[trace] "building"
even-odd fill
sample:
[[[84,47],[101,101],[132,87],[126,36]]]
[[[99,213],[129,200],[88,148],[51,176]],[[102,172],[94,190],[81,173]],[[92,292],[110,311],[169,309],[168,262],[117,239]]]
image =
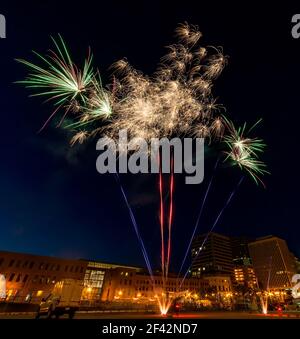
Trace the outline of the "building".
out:
[[[250,254],[253,264],[253,265],[260,287],[266,290],[283,290],[291,287],[291,279],[295,271],[295,266],[292,257],[285,240],[279,238],[274,236],[266,236],[258,239],[248,245]]]
[[[56,258],[52,257],[40,256],[2,251],[0,251],[0,274],[4,274],[6,281],[7,299],[13,301],[24,301],[39,302],[41,299],[49,294],[57,281],[67,278],[78,279],[83,280],[88,262],[77,260],[72,260]]]
[[[208,282],[209,291],[210,290],[213,292],[223,294],[227,294],[232,292],[232,285],[230,276],[220,275],[207,275],[203,278]]]
[[[248,245],[249,243],[254,241],[256,239],[254,239],[247,237],[242,236],[238,237],[230,237],[231,246],[232,256],[233,261],[236,262],[241,263],[245,261],[245,260],[250,262],[248,263],[251,264],[251,260]]]
[[[257,283],[257,279],[254,270],[251,259],[248,245],[255,240],[247,237],[230,237],[231,244],[234,274],[233,279],[233,283],[237,290],[240,287],[244,287],[244,291],[251,289],[255,289],[258,287]]]
[[[234,282],[235,286],[242,286],[246,288],[244,289],[256,289],[258,286],[258,284],[254,269],[252,265],[242,264],[240,265],[235,265],[234,270]]]
[[[92,301],[105,301],[109,300],[103,296],[107,293],[104,288],[105,282],[109,280],[111,285],[111,280],[112,272],[118,271],[119,268],[123,272],[136,272],[143,271],[143,269],[139,267],[129,266],[99,262],[95,261],[89,261],[85,272],[84,279],[84,289],[82,295],[82,300]]]
[[[44,297],[48,296],[51,292],[56,282],[69,278],[84,281],[84,289],[82,295],[82,299],[96,300],[101,298],[103,283],[105,279],[105,275],[107,271],[120,267],[131,269],[141,270],[141,268],[135,268],[131,266],[127,266],[101,262],[83,260],[65,259],[47,256],[43,256],[10,252],[4,251],[0,251],[0,275],[3,274],[6,280],[7,300],[18,302],[28,301],[26,302],[38,303]]]
[[[233,274],[233,262],[232,257],[231,242],[229,237],[220,234],[214,233],[210,233],[206,234],[200,235],[193,239],[192,246],[192,276],[202,276],[216,274],[226,275],[232,278]]]
[[[298,257],[294,257],[295,269],[295,273],[299,274],[300,272],[300,259]]]
[[[205,275],[204,279],[208,284],[207,295],[210,295],[216,303],[217,303],[219,307],[232,304],[233,297],[232,284],[230,276],[223,275],[219,275],[213,274],[215,275]]]
[[[166,293],[170,296],[178,296],[184,292],[196,293],[205,292],[208,290],[209,285],[206,280],[197,278],[189,278],[184,280],[176,275],[169,274],[169,276],[164,285],[160,272],[155,272],[152,278],[146,271],[131,269],[116,268],[107,272],[107,275],[103,286],[102,301],[114,301],[118,300],[123,301],[127,300],[130,301],[140,301],[145,300],[152,301],[156,301],[156,298],[162,295],[162,293]]]
[[[163,284],[161,273],[157,272],[151,277],[144,268],[96,261],[81,260],[74,260],[51,257],[0,251],[0,276],[5,276],[6,290],[6,300],[13,302],[20,302],[39,303],[41,299],[48,296],[52,291],[56,283],[64,279],[74,279],[83,281],[83,289],[81,299],[82,305],[92,305],[103,302],[117,302],[121,301],[150,303],[163,293],[167,293],[171,296],[176,296],[184,292],[196,293],[201,292],[205,293],[208,289],[209,285],[207,281],[199,278],[188,278],[184,280],[176,275],[169,274],[168,280]]]

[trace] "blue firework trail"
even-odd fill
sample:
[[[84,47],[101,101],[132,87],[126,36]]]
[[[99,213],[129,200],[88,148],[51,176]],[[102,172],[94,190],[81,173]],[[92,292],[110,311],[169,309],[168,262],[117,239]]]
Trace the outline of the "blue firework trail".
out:
[[[212,175],[206,191],[203,199],[199,214],[198,215],[195,226],[188,245],[186,252],[179,271],[178,276],[178,278],[182,270],[187,257],[192,243],[193,239],[198,228],[198,227],[202,214],[205,204],[207,197],[211,187],[212,182],[214,178],[215,174],[219,161],[220,158],[218,157],[213,170],[213,174]]]
[[[135,218],[134,214],[127,198],[126,194],[119,177],[118,173],[116,173],[115,177],[117,182],[120,186],[121,191],[127,207],[129,211],[130,216],[134,229],[140,245],[145,262],[149,273],[152,280],[153,280],[153,273],[152,269],[147,252],[142,238],[140,234],[138,225]]]
[[[193,260],[196,260],[201,252],[209,236],[213,231],[222,215],[224,211],[227,207],[244,179],[244,176],[241,177],[241,178],[234,189],[230,194],[225,204],[219,213],[209,232],[207,234],[196,256]],[[186,277],[190,270],[191,266],[190,264],[181,282],[180,287],[181,287]]]

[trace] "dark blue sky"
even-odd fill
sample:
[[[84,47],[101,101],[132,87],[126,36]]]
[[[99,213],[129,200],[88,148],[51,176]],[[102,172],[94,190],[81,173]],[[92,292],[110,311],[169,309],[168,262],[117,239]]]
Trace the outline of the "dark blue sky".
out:
[[[228,65],[216,83],[214,94],[226,108],[228,116],[237,122],[254,122],[262,116],[264,123],[256,132],[267,141],[268,147],[264,157],[272,174],[265,178],[267,188],[257,187],[249,178],[245,180],[216,228],[217,232],[233,235],[261,236],[271,234],[285,238],[293,251],[300,256],[298,151],[299,139],[299,123],[300,40],[291,38],[291,17],[300,10],[285,1],[284,7],[273,4],[264,8],[253,3],[239,5],[234,2],[224,8],[213,1],[209,6],[202,1],[150,1],[128,2],[111,0],[106,2],[64,4],[60,1],[26,2],[16,5],[13,0],[0,5],[0,12],[7,18],[7,39],[0,40],[1,155],[0,176],[0,249],[70,257],[80,257],[135,264],[143,264],[142,256],[119,188],[113,176],[96,174],[95,164],[97,155],[94,140],[83,146],[69,147],[67,135],[51,126],[38,135],[37,132],[49,114],[51,106],[44,104],[37,98],[28,98],[29,92],[13,82],[23,78],[27,72],[13,58],[32,58],[31,49],[44,53],[51,46],[50,35],[61,33],[67,42],[75,59],[81,61],[90,45],[104,80],[109,76],[108,68],[111,63],[125,56],[137,68],[150,74],[164,52],[164,46],[173,42],[173,31],[177,24],[184,21],[198,25],[204,34],[203,45],[221,45],[229,59]],[[158,200],[155,175],[123,175],[121,179],[128,193],[154,266],[159,264],[159,229],[157,215]],[[173,256],[174,268],[180,263],[196,218],[203,193],[209,179],[214,156],[208,150],[204,185],[185,186],[182,178],[176,178],[176,187]],[[200,232],[208,230],[230,191],[241,175],[237,169],[220,168],[211,192],[200,227]]]

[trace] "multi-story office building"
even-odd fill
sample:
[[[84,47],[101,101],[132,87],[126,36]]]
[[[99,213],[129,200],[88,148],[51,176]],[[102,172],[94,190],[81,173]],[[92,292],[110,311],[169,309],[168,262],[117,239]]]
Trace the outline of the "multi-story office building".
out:
[[[256,278],[249,251],[248,244],[255,240],[247,237],[231,237],[231,243],[233,263],[234,274],[233,279],[233,284],[236,286],[243,286],[248,289],[253,289],[257,288],[257,278]]]
[[[238,237],[230,237],[231,246],[232,254],[232,258],[234,262],[238,262],[241,263],[245,261],[249,261],[249,265],[251,262],[250,255],[248,245],[249,243],[254,241],[255,239],[250,238],[242,236]]]
[[[232,257],[231,242],[229,237],[220,234],[214,233],[208,233],[210,234],[205,234],[195,237],[192,244],[192,276],[198,276],[216,274],[223,274],[232,277],[233,275],[233,262]]]
[[[242,285],[246,288],[255,289],[258,287],[257,280],[254,269],[251,265],[242,264],[240,265],[235,264],[234,269],[234,282],[236,286]]]
[[[250,254],[259,285],[266,290],[276,290],[280,289],[283,290],[291,287],[291,279],[295,271],[295,266],[292,257],[285,240],[279,238],[274,236],[266,236],[258,239],[248,245]]]

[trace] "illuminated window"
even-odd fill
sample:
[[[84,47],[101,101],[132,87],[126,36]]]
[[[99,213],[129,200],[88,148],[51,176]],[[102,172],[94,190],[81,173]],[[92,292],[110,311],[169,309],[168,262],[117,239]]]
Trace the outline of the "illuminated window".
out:
[[[88,297],[93,298],[97,298],[101,294],[104,278],[105,272],[100,270],[87,270],[85,274],[84,281],[84,285],[88,287],[92,288],[92,294]]]
[[[44,291],[40,290],[38,292],[37,290],[36,296],[38,297],[42,296],[43,292]]]

